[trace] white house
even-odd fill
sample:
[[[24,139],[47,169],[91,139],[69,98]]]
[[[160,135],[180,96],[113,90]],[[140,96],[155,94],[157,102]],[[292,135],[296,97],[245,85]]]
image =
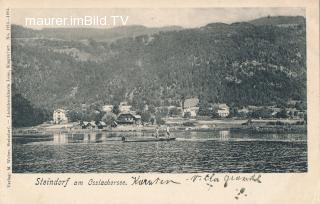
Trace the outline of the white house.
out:
[[[198,103],[199,103],[199,99],[195,97],[196,98],[190,98],[185,100],[183,106],[183,115],[187,114],[185,113],[190,113],[191,118],[192,117],[195,117],[197,114],[199,110]]]
[[[119,107],[120,112],[130,112],[132,107],[133,106],[128,105],[127,102],[121,102],[119,106]]]
[[[190,113],[190,116],[193,117],[197,116],[198,110],[199,112],[199,107],[192,107],[184,110],[184,114],[189,113]]]
[[[105,105],[103,106],[102,107],[102,111],[107,112],[112,112],[113,108],[113,105]]]
[[[228,106],[226,105],[228,104],[215,104],[214,107],[215,105],[216,113],[221,117],[226,117],[230,114],[230,110]]]
[[[63,109],[56,109],[55,111],[54,109],[53,116],[53,122],[56,124],[67,123],[68,121],[67,115],[67,111]]]

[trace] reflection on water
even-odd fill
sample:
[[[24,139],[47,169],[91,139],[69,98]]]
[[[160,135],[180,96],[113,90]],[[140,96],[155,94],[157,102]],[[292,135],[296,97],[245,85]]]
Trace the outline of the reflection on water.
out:
[[[176,141],[164,142],[128,143],[121,142],[121,137],[144,138],[153,136],[149,133],[134,132],[126,133],[117,132],[111,133],[98,133],[68,134],[56,133],[52,135],[32,136],[13,136],[13,172],[51,172],[55,173],[62,172],[176,172],[289,172],[307,172],[307,151],[306,134],[251,134],[235,133],[228,130],[212,132],[176,132],[172,135],[177,138]]]
[[[220,132],[219,130],[219,135],[221,140],[226,140],[230,138],[230,130],[221,130]]]
[[[46,141],[46,144],[60,144],[77,143],[99,143],[111,141],[120,141],[123,134],[118,134],[114,133],[110,134],[106,134],[91,132],[92,133],[75,134],[55,133],[53,134],[53,138],[52,142],[51,140]],[[134,136],[136,137],[139,136],[141,137],[141,134],[135,134],[133,135],[125,134],[127,137]],[[18,143],[19,143],[18,139],[14,140]],[[31,141],[29,142],[33,142],[35,141]]]

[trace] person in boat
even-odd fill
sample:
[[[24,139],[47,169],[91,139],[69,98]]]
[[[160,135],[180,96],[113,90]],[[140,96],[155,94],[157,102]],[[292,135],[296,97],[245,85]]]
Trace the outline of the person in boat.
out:
[[[168,138],[170,137],[170,129],[168,125],[166,128],[167,139]]]
[[[159,127],[157,126],[155,130],[155,137],[158,138],[159,136]]]
[[[126,139],[124,136],[123,137],[122,135],[121,139],[124,143]]]

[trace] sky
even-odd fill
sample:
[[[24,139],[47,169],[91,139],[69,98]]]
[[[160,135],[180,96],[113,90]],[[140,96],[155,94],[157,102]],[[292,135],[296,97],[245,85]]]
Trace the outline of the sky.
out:
[[[33,28],[40,29],[47,26],[25,26],[25,18],[63,18],[91,16],[107,16],[109,17],[114,15],[119,16],[129,16],[128,20],[126,25],[143,25],[148,27],[179,26],[187,28],[191,28],[204,26],[209,23],[220,22],[225,23],[229,23],[252,20],[258,18],[268,16],[305,16],[305,8],[162,8],[156,9],[132,8],[126,9],[122,8],[114,9],[67,9],[12,9],[11,23]],[[101,28],[104,26],[96,26],[90,26]]]

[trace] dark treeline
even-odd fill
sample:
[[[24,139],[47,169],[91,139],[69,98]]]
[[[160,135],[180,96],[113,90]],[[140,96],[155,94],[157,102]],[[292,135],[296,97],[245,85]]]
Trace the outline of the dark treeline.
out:
[[[52,117],[52,113],[44,109],[34,107],[29,101],[19,94],[15,94],[12,98],[12,123],[13,127],[25,127],[34,126],[50,120]]]

